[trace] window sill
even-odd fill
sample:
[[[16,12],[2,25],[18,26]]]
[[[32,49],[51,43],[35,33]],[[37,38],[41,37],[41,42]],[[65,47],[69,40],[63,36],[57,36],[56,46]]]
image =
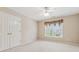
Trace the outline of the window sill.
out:
[[[58,36],[60,37],[54,36],[46,36],[44,37],[56,38],[63,38],[63,36]]]

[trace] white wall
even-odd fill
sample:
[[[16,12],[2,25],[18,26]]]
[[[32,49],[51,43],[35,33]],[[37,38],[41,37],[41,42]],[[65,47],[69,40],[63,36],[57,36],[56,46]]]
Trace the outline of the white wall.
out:
[[[32,20],[28,18],[23,18],[22,21],[22,42],[21,40],[22,44],[32,43],[30,42],[32,42],[36,40],[37,38],[37,25],[36,21]]]

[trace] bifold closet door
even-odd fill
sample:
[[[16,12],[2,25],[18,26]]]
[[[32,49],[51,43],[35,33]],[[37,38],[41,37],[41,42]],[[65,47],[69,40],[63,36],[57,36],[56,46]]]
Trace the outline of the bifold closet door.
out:
[[[12,15],[7,14],[3,13],[0,12],[0,51],[10,48],[16,47],[16,46],[20,45],[21,37],[21,19],[18,18]]]
[[[4,50],[9,48],[9,39],[7,34],[8,32],[8,25],[7,18],[4,14],[4,16],[0,15],[0,51]]]
[[[8,20],[8,34],[9,42],[9,46],[10,48],[15,47],[19,45],[20,45],[21,37],[21,20],[16,18],[16,19],[12,17],[12,19],[10,20]]]

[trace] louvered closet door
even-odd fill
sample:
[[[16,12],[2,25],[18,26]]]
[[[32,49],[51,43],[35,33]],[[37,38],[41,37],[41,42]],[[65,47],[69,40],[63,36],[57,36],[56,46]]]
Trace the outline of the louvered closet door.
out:
[[[10,48],[16,47],[16,46],[20,45],[21,35],[21,19],[18,18],[12,15],[7,14],[0,12],[0,51]]]

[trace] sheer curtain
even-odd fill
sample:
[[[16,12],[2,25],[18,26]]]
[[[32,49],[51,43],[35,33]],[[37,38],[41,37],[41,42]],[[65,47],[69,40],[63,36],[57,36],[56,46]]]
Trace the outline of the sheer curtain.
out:
[[[57,20],[59,21],[50,22],[46,23],[45,26],[45,34],[46,36],[57,37],[62,37],[63,35],[63,21],[61,20]]]

